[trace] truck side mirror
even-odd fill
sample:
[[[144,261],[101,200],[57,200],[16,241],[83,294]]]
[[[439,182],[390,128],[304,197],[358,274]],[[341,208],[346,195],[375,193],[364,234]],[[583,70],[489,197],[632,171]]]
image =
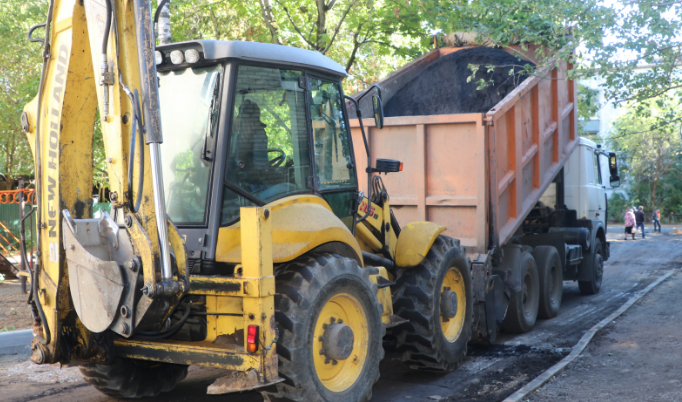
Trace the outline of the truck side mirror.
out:
[[[384,115],[382,102],[380,97],[376,95],[373,95],[372,100],[374,113],[375,125],[377,129],[382,129],[384,124]]]
[[[613,152],[609,152],[609,160],[610,182],[610,186],[615,188],[620,186],[620,179],[618,173],[616,154]]]

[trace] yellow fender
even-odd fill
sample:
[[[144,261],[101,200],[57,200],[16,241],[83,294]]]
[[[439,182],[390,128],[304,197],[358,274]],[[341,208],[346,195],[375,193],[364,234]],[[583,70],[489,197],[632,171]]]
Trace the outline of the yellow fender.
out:
[[[419,265],[425,257],[433,244],[438,235],[447,229],[443,226],[432,222],[414,222],[408,224],[402,228],[397,241],[396,252],[396,264],[400,267],[410,267]]]
[[[363,266],[361,250],[357,241],[347,227],[333,212],[325,200],[320,197],[309,195],[294,195],[269,203],[264,207],[270,210],[272,230],[272,256],[274,264],[291,261],[305,253],[321,246],[332,244],[343,244],[351,255]],[[241,230],[241,223],[239,222],[231,226],[220,228],[217,241],[216,260],[220,262],[235,263],[242,263]]]

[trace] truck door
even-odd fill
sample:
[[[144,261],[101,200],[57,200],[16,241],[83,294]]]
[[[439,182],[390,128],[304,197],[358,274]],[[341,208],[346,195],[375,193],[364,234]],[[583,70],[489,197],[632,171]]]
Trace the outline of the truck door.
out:
[[[585,161],[592,168],[587,170],[589,175],[590,170],[592,170],[592,176],[588,178],[588,219],[599,220],[604,224],[606,224],[606,220],[605,187],[604,187],[599,158],[599,153],[594,149],[586,147],[586,152],[590,158]]]

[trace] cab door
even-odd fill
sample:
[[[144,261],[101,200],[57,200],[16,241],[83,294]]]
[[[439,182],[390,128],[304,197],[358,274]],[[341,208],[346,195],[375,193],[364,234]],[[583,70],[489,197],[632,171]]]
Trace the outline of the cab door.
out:
[[[606,222],[606,208],[605,187],[603,183],[603,178],[599,158],[600,154],[595,149],[587,147],[586,149],[587,158],[586,162],[590,165],[591,169],[588,169],[588,173],[592,170],[592,176],[588,180],[588,214],[587,219],[600,220],[605,226]]]

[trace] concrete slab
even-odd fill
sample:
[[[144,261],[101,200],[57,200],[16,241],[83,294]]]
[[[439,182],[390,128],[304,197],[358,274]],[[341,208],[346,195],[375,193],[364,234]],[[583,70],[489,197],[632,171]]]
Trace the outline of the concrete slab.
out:
[[[33,338],[33,334],[31,329],[24,330],[20,330],[0,333],[0,355],[23,354],[31,354],[30,345]]]

